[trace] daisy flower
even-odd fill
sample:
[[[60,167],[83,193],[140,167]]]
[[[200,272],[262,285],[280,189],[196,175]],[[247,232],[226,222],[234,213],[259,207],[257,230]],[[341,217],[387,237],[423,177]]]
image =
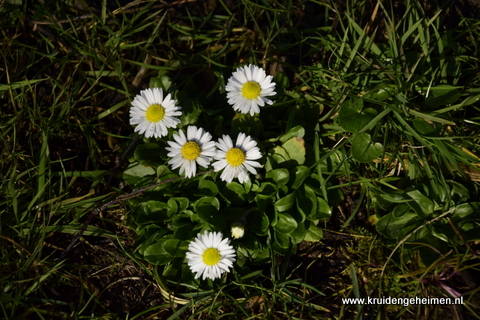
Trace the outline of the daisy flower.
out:
[[[221,277],[222,272],[228,272],[234,261],[236,256],[235,251],[230,244],[230,240],[226,238],[222,240],[223,235],[219,232],[207,232],[202,235],[199,233],[194,241],[190,242],[186,256],[190,268],[193,273],[196,273],[195,279],[202,277],[203,280],[209,278],[213,280]]]
[[[141,91],[134,99],[131,104],[133,106],[130,110],[130,125],[137,125],[134,132],[139,132],[139,134],[144,134],[147,138],[152,137],[159,138],[167,135],[168,131],[167,128],[175,128],[180,121],[177,117],[181,115],[181,107],[175,105],[177,101],[171,99],[171,95],[169,94],[165,97],[161,88],[149,88]]]
[[[212,164],[215,172],[224,169],[220,177],[223,181],[232,182],[234,178],[238,178],[239,182],[242,183],[249,181],[248,171],[254,174],[257,173],[254,167],[261,167],[260,163],[252,160],[260,159],[262,157],[256,142],[251,137],[246,135],[243,133],[239,133],[235,145],[229,136],[225,135],[217,141],[217,154],[214,156],[217,161]]]
[[[228,103],[233,106],[234,110],[244,114],[250,113],[252,116],[256,113],[261,112],[259,107],[263,107],[266,104],[270,105],[274,102],[271,100],[266,98],[266,97],[275,95],[275,83],[272,81],[273,77],[269,75],[267,76],[264,70],[254,65],[249,65],[247,66],[237,68],[229,79],[225,88],[227,92]]]
[[[171,158],[168,163],[172,165],[172,169],[180,168],[179,172],[181,176],[185,171],[185,177],[189,178],[194,176],[196,173],[197,165],[207,168],[216,152],[215,142],[211,141],[212,137],[210,133],[206,132],[203,128],[198,128],[195,126],[189,126],[187,129],[187,134],[186,137],[183,131],[179,131],[179,134],[174,134],[173,137],[175,141],[167,141],[170,147],[166,147],[166,150],[171,151],[166,155]]]

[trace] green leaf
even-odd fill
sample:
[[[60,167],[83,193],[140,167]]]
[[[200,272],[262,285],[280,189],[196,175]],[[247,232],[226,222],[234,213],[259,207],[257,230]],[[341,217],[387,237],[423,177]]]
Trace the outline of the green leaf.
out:
[[[178,212],[181,213],[185,211],[188,207],[189,203],[189,199],[184,197],[174,197],[176,198],[171,198],[174,199],[178,204]]]
[[[147,247],[144,251],[144,256],[146,261],[152,264],[157,265],[163,265],[172,261],[176,258],[164,249],[164,243],[169,239],[163,238],[158,241],[154,243]]]
[[[246,194],[244,189],[242,185],[236,182],[226,183],[226,188],[232,191],[238,195],[243,197]]]
[[[290,156],[286,150],[282,147],[281,146],[277,146],[270,150],[271,156],[275,161],[275,162],[279,164],[284,162],[290,160]]]
[[[166,156],[166,151],[165,146],[162,146],[158,143],[144,143],[146,144],[141,144],[136,147],[134,154],[135,159],[145,166],[157,166],[161,165],[166,162],[161,158]]]
[[[175,226],[175,230],[181,229],[182,227],[191,226],[192,224],[192,219],[185,213],[180,213],[176,215],[172,218],[171,224],[174,228]],[[197,218],[198,221],[198,217],[198,216],[193,216]]]
[[[425,102],[426,102],[427,106],[431,108],[438,108],[438,107],[452,104],[457,101],[461,97],[461,93],[458,89],[459,87],[452,86],[448,85],[441,85],[429,88],[429,92],[431,93],[432,97],[427,98]]]
[[[368,98],[370,98],[376,100],[383,100],[387,99],[393,95],[396,91],[397,90],[396,86],[390,85],[385,85],[383,84],[378,86],[368,93]]]
[[[472,241],[476,241],[480,240],[480,225],[479,227],[476,223],[469,222],[465,223],[459,224],[458,229],[460,229],[464,240],[469,242]]]
[[[419,225],[420,221],[417,214],[413,212],[408,212],[401,216],[394,216],[393,212],[382,217],[377,221],[376,226],[377,231],[385,236],[385,237],[394,239],[400,236],[405,235]]]
[[[171,172],[168,166],[163,165],[158,167],[156,173],[158,177],[159,175],[159,180],[163,181],[167,181],[178,177],[179,176],[175,173]],[[167,192],[172,190],[172,186],[171,183],[166,182],[168,183],[163,183],[157,186],[153,189],[150,190],[153,191],[159,192],[162,190],[167,190]]]
[[[311,188],[304,184],[303,188],[299,188],[295,194],[296,198],[297,209],[302,212],[305,217],[310,217],[315,215],[317,211],[317,201],[315,192]]]
[[[407,202],[410,206],[420,217],[425,218],[429,215],[433,213],[434,209],[434,202],[429,198],[424,195],[418,190],[414,190],[406,192],[407,195],[415,201],[411,202]]]
[[[277,71],[274,76],[274,80],[278,88],[284,89],[289,87],[289,77],[282,71]]]
[[[167,92],[171,85],[173,81],[172,80],[168,75],[163,75],[159,76],[150,78],[150,88],[162,88],[164,93],[164,95],[166,95],[165,92]]]
[[[442,126],[435,127],[434,123],[431,124],[424,119],[420,118],[416,118],[412,121],[414,129],[418,131],[418,133],[419,133],[423,135],[431,135],[436,134],[441,127]]]
[[[411,235],[406,241],[413,244],[407,245],[418,249],[419,253],[423,263],[430,265],[434,263],[441,256],[438,254],[446,253],[449,249],[449,248],[444,241],[434,235],[431,228],[421,228],[419,231]]]
[[[141,234],[145,239],[138,248],[138,252],[142,255],[146,254],[145,253],[146,248],[148,248],[151,244],[156,242],[163,238],[165,235],[169,233],[169,231],[167,228],[163,228],[153,224],[148,224],[150,225],[143,226],[139,229],[136,230],[138,234]]]
[[[391,210],[392,215],[394,218],[403,216],[405,214],[411,210],[411,208],[408,204],[404,203],[403,203],[396,205],[392,211]]]
[[[367,133],[360,133],[355,136],[352,140],[352,145],[351,149],[353,158],[360,162],[369,162],[381,156],[383,152],[383,146],[379,143],[373,143],[369,134]]]
[[[458,223],[470,221],[480,220],[480,202],[471,202],[467,203],[461,204],[455,207],[455,211],[453,213],[451,217],[451,220],[456,223]]]
[[[227,200],[235,205],[242,205],[246,200],[246,194],[244,189],[242,185],[236,182],[232,182],[226,184],[222,191],[222,194]]]
[[[296,177],[294,178],[291,188],[295,189],[299,188],[302,183],[303,183],[305,179],[311,175],[311,172],[309,168],[305,166],[298,166],[290,170],[290,176]],[[291,178],[289,182],[292,182]]]
[[[267,262],[267,261],[270,256],[270,250],[266,249],[264,245],[259,241],[258,237],[252,235],[242,238],[242,245],[237,248],[237,259],[235,263],[242,267],[246,263],[248,263],[255,266],[262,265]],[[257,269],[254,273],[259,271]]]
[[[459,183],[454,181],[450,181],[448,182],[451,186],[450,191],[450,195],[452,199],[455,203],[459,203],[464,202],[469,199],[470,195],[470,193],[467,187],[462,184]]]
[[[167,279],[179,279],[183,278],[182,281],[185,281],[185,275],[191,279],[192,282],[193,280],[193,273],[191,272],[187,272],[183,273],[183,268],[185,264],[183,263],[182,259],[176,259],[163,268],[162,276]]]
[[[158,201],[151,200],[141,203],[135,211],[136,215],[135,219],[136,223],[141,224],[149,223],[151,222],[159,224],[163,224],[168,217],[168,211],[169,205],[166,203]]]
[[[75,235],[82,226],[83,225],[75,223],[71,223],[67,225],[51,225],[47,226],[40,224],[29,225],[29,227],[23,228],[22,227],[21,232],[25,235],[41,234],[42,232],[47,233],[54,232],[65,233]],[[87,226],[82,234],[84,235],[100,237],[103,236],[114,237],[116,236],[115,232],[110,231],[90,225]]]
[[[406,200],[403,194],[398,191],[397,192],[393,191],[394,192],[382,192],[377,195],[379,201],[382,201],[382,205],[384,208],[393,203],[406,203],[410,200]]]
[[[201,219],[206,222],[211,222],[212,219],[214,214],[219,210],[220,206],[219,200],[215,197],[208,197],[208,196],[200,199],[195,202],[194,207],[195,211],[200,218]]]
[[[47,80],[47,78],[43,79],[36,79],[21,81],[15,82],[8,84],[0,84],[0,92],[4,92],[9,90],[12,89],[12,90],[25,87],[28,87],[40,82],[43,81]],[[1,13],[1,9],[0,11]]]
[[[363,109],[363,99],[359,98],[352,100],[354,99],[347,100],[343,103],[339,111],[339,122],[343,129],[346,131],[354,133],[358,132],[372,120],[374,119],[377,114],[377,111],[371,108]]]
[[[467,106],[472,104],[477,103],[480,101],[480,94],[476,94],[478,95],[471,95],[464,99],[460,104],[463,106]]]
[[[305,238],[307,231],[306,229],[305,231],[305,224],[303,223],[298,223],[297,228],[292,232],[289,235],[294,243],[297,244],[301,243]]]
[[[125,170],[123,174],[123,178],[127,184],[131,185],[132,186],[136,184],[141,181],[144,177],[151,176],[155,174],[155,170],[153,168],[144,166],[137,162],[130,164]]]
[[[258,116],[252,116],[249,114],[236,113],[232,120],[232,126],[231,124],[232,129],[237,130],[256,137],[260,135],[263,130],[263,124],[260,120]]]
[[[297,222],[290,214],[286,213],[277,213],[277,219],[273,226],[276,231],[284,234],[288,234],[294,231],[297,227]]]
[[[274,199],[271,195],[267,195],[257,194],[255,197],[255,201],[259,210],[264,211],[268,208],[268,206],[272,204]]]
[[[304,164],[306,152],[304,139],[300,137],[295,137],[288,140],[282,145],[288,154],[290,158],[290,159],[295,160],[299,165]]]
[[[269,195],[274,196],[277,192],[278,189],[277,188],[275,184],[268,182],[262,182],[260,185],[260,186],[257,191],[257,194]]]
[[[283,212],[288,210],[294,205],[295,201],[295,192],[293,192],[280,199],[274,203],[275,208],[280,212]]]
[[[285,254],[288,249],[290,246],[291,242],[291,238],[287,235],[279,232],[275,232],[274,235],[274,246],[273,246],[275,251],[281,254]]]
[[[270,222],[266,214],[262,211],[255,211],[257,212],[252,212],[247,218],[246,231],[251,231],[258,235],[262,236],[268,234],[268,228],[270,224]]]
[[[172,198],[170,198],[167,202],[167,203],[169,207],[167,213],[169,217],[176,214],[178,211],[178,205],[176,201]]]
[[[196,123],[201,112],[202,112],[202,108],[203,108],[201,103],[195,99],[195,100],[187,98],[186,96],[186,99],[182,99],[182,105],[181,103],[182,109],[182,114],[180,117],[182,127],[183,126]],[[180,96],[179,99],[180,101]]]
[[[327,151],[323,149],[320,149],[320,152],[319,157],[324,160],[319,163],[319,169],[320,167],[322,173],[328,173],[333,172],[335,171],[338,175],[342,175],[342,176],[347,174],[345,171],[345,166],[342,166],[339,171],[339,169],[341,162],[342,159],[344,159],[344,154],[340,151],[342,150],[335,150],[327,157],[325,157]]]
[[[310,241],[315,242],[320,241],[323,237],[323,230],[319,227],[312,223],[311,223],[309,227],[306,231],[306,235],[305,236],[304,241]]]
[[[277,185],[278,186],[282,186],[286,184],[289,180],[289,172],[288,170],[284,168],[279,168],[281,169],[277,169],[267,172],[265,176],[267,178],[265,179],[270,179],[274,181]]]
[[[174,257],[184,257],[186,252],[188,251],[188,242],[177,239],[166,239],[163,244],[163,249],[169,254]]]
[[[284,135],[280,136],[279,140],[283,143],[293,138],[298,137],[303,138],[305,133],[305,131],[304,127],[300,126],[295,126],[286,133]]]
[[[425,113],[420,112],[413,109],[409,109],[408,111],[410,114],[420,118],[434,122],[439,122],[437,123],[452,125],[456,125],[456,123],[445,119],[443,118],[438,117],[431,114]]]
[[[330,207],[327,202],[327,201],[322,198],[318,197],[316,197],[317,203],[317,210],[310,215],[306,218],[313,221],[321,219],[326,219],[330,217],[331,217],[332,212]]]
[[[216,184],[212,181],[205,179],[201,179],[198,184],[198,188],[194,193],[195,195],[200,196],[216,196],[218,193],[218,188]]]

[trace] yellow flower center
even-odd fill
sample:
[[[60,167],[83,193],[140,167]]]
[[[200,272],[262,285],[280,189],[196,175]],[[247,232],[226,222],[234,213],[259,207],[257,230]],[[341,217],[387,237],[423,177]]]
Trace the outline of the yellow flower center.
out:
[[[157,104],[153,104],[149,106],[146,112],[146,116],[147,120],[154,123],[160,121],[164,118],[165,112],[165,110],[161,105]]]
[[[209,248],[205,250],[202,256],[203,260],[203,261],[206,265],[211,266],[218,264],[218,263],[220,260],[221,256],[219,250],[215,248]]]
[[[184,158],[188,160],[194,160],[200,155],[201,151],[199,144],[193,141],[187,141],[182,147],[181,152]]]
[[[253,99],[257,98],[260,94],[261,93],[261,89],[260,84],[254,81],[249,81],[244,84],[242,88],[242,94],[245,98],[249,99]]]
[[[228,150],[226,154],[226,161],[232,166],[236,166],[241,165],[244,161],[246,157],[245,153],[240,149],[238,148],[232,148]]]

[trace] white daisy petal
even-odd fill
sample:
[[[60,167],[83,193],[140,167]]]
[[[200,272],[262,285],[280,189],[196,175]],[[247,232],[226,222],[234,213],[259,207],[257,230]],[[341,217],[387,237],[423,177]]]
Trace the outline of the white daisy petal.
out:
[[[256,160],[261,158],[262,156],[258,148],[252,148],[250,149],[246,149],[250,151],[248,151],[246,157],[247,160]]]
[[[254,167],[249,164],[249,163],[246,162],[243,164],[247,171],[248,171],[253,174],[257,174],[257,172]]]
[[[244,67],[244,70],[245,76],[249,82],[250,81],[252,80],[252,66],[251,64],[246,67]]]
[[[174,140],[179,144],[177,145],[183,146],[187,141],[187,140],[183,132],[184,131],[179,131],[179,133],[178,135],[174,134],[173,136]]]
[[[264,70],[263,69],[257,68],[252,68],[253,66],[251,65],[249,66],[251,71],[252,71],[252,79],[256,79],[260,80],[258,82],[260,83],[262,79],[262,75],[260,71],[260,70]]]
[[[259,96],[255,99],[255,104],[256,102],[257,106],[262,107],[265,105],[265,101],[263,97]]]
[[[271,89],[275,87],[275,83],[273,81],[272,83],[273,77],[269,75],[269,76],[264,77],[261,82],[262,89]]]
[[[195,139],[195,134],[196,136],[197,132],[201,135],[203,130],[204,129],[200,128],[198,130],[196,126],[189,126],[187,129],[187,135],[186,135],[188,140],[192,140]]]
[[[243,163],[246,165],[250,165],[249,166],[257,168],[261,168],[262,166],[261,164],[255,161],[251,161],[247,160]]]
[[[229,136],[225,135],[223,135],[223,137],[218,139],[217,148],[218,148],[222,151],[226,152],[230,149],[233,148],[233,142]]]
[[[241,84],[245,82],[249,81],[246,76],[246,72],[241,69],[243,68],[237,68],[237,69],[232,75],[236,81],[236,82]],[[244,68],[246,68],[245,66]]]
[[[257,147],[256,146],[256,142],[254,140],[248,139],[249,140],[245,140],[241,147],[247,150],[252,150],[252,149],[256,150],[259,148]]]
[[[214,166],[214,171],[217,172],[223,169],[228,165],[227,161],[223,159],[216,162],[212,163],[213,168]]]
[[[160,138],[168,134],[168,128],[172,128],[176,127],[180,120],[174,117],[181,115],[180,107],[175,105],[176,101],[170,99],[170,94],[163,100],[163,90],[160,88],[151,88],[140,91],[139,95],[137,95],[131,103],[132,107],[130,110],[130,125],[137,125],[134,131],[140,134],[144,134],[147,138],[151,137]]]
[[[204,157],[200,156],[196,159],[196,163],[200,166],[204,168],[207,168],[210,163],[211,159],[210,157]]]
[[[143,111],[146,111],[150,104],[146,98],[146,97],[141,95],[137,95],[133,102],[131,103],[132,105],[137,107]]]
[[[187,133],[186,137],[184,133],[181,129],[178,134],[173,135],[175,142],[171,141],[166,142],[172,147],[166,147],[166,150],[171,151],[166,155],[173,158],[167,162],[172,166],[172,170],[180,167],[180,176],[184,173],[186,178],[189,178],[195,176],[197,169],[197,165],[203,167],[208,167],[212,159],[216,154],[216,146],[214,142],[210,141],[212,136],[202,128],[198,128],[195,126],[189,126],[187,129]]]
[[[249,179],[248,175],[246,171],[243,171],[239,173],[237,177],[240,183],[245,183],[249,181]]]
[[[215,172],[223,171],[220,176],[220,179],[227,182],[231,182],[236,178],[242,183],[249,181],[248,171],[249,172],[256,174],[256,170],[253,168],[260,168],[262,165],[258,162],[252,160],[257,160],[261,158],[260,152],[256,142],[251,137],[246,135],[240,132],[234,145],[230,137],[224,135],[217,143],[217,148],[218,148],[216,156],[214,157],[216,161],[212,163]],[[231,146],[227,147],[226,141],[231,142]]]
[[[262,98],[266,104],[271,105],[274,103],[273,101],[262,97]]]
[[[134,131],[140,133],[138,134],[142,134],[148,129],[149,123],[144,121],[140,121],[137,126],[134,130]]]
[[[267,104],[271,105],[273,101],[263,98],[277,94],[274,90],[276,85],[273,81],[273,77],[269,75],[267,76],[264,70],[254,65],[250,65],[237,68],[229,79],[225,88],[227,92],[227,100],[234,110],[244,114],[250,113],[252,116],[256,113],[260,113],[260,108]]]
[[[247,138],[247,135],[242,132],[240,132],[237,137],[236,143],[235,145],[238,149],[238,147],[242,147],[243,143]],[[250,138],[249,136],[248,138]]]

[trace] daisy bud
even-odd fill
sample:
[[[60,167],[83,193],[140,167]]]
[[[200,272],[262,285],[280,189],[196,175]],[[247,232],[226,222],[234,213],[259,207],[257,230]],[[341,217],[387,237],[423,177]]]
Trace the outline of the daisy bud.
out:
[[[231,228],[231,232],[232,238],[237,239],[239,239],[243,237],[245,232],[245,226],[244,221],[243,219],[239,219],[232,223]]]

